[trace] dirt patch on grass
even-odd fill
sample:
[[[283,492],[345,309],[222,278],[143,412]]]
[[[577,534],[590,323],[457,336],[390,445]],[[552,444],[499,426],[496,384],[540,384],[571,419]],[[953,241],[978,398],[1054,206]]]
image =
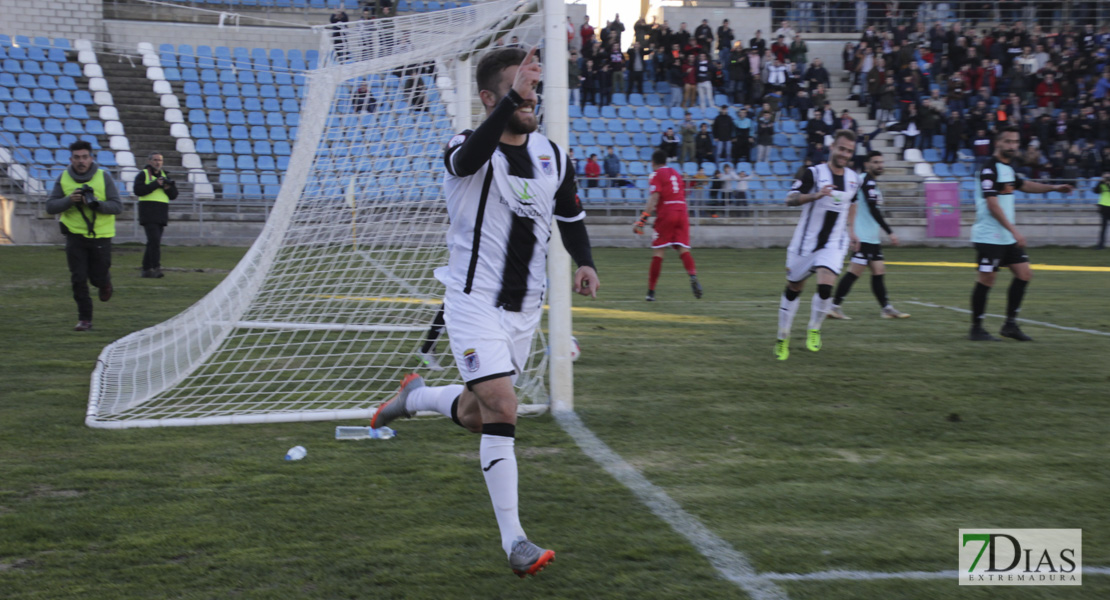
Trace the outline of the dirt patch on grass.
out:
[[[48,486],[39,485],[33,487],[31,493],[27,495],[30,498],[76,498],[85,494],[77,490],[65,490],[55,489]]]
[[[24,558],[18,558],[14,559],[0,559],[0,572],[4,572],[14,570],[18,570],[30,568],[35,564],[33,560]]]

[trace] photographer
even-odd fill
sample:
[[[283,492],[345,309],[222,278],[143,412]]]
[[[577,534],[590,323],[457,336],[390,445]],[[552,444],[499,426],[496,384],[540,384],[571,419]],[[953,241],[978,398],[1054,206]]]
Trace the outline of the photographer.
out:
[[[164,161],[162,153],[154,152],[149,155],[147,164],[136,176],[133,187],[135,195],[139,197],[138,210],[139,220],[146,234],[147,242],[142,264],[142,278],[163,278],[160,261],[160,247],[163,231],[168,222],[168,202],[177,198],[178,192],[175,181],[171,180],[162,168]]]
[[[87,141],[77,141],[69,146],[71,164],[56,182],[46,202],[47,214],[59,214],[61,230],[66,237],[66,256],[71,275],[73,295],[78,307],[79,322],[74,331],[86,331],[91,329],[93,307],[88,287],[88,281],[99,289],[99,299],[104,303],[111,298],[113,290],[110,277],[111,253],[111,239],[115,234],[115,215],[121,213],[122,207],[116,185],[110,174],[97,168],[91,154],[92,147]]]

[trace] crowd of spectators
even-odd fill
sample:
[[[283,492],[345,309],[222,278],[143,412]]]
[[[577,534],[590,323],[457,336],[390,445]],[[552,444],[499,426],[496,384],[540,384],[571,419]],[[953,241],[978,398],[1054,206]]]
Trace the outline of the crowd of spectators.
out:
[[[986,28],[966,28],[960,23],[907,26],[903,23],[887,31],[869,25],[857,41],[845,45],[842,65],[851,76],[853,97],[869,109],[870,116],[904,134],[907,147],[942,150],[945,163],[957,161],[962,150],[970,153],[979,163],[992,153],[993,131],[1004,125],[1016,125],[1021,131],[1024,156],[1019,170],[1027,177],[1064,180],[1098,176],[1110,168],[1110,26],[1089,24],[1052,29],[1019,21]]]

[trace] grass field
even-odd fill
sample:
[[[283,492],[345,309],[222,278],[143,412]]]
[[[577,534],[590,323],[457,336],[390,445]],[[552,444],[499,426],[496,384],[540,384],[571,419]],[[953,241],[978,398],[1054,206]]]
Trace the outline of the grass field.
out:
[[[958,528],[1083,528],[1085,566],[1110,566],[1110,402],[1110,336],[1026,324],[1035,344],[965,342],[967,315],[910,301],[966,308],[974,277],[971,268],[890,265],[886,281],[895,305],[914,316],[898,322],[881,320],[864,276],[843,308],[854,320],[827,323],[821,353],[805,352],[802,340],[812,288],[804,294],[789,362],[772,360],[778,298],[783,282],[783,250],[696,250],[706,298],[694,302],[676,256],[669,254],[654,305],[643,302],[648,261],[646,250],[596,250],[603,286],[598,301],[579,300],[574,320],[583,355],[576,365],[576,410],[587,428],[763,573],[950,571],[956,569]],[[559,552],[555,564],[534,580],[519,581],[507,569],[477,461],[478,440],[443,419],[397,423],[398,437],[388,441],[336,442],[332,423],[108,431],[83,426],[90,370],[104,344],[178,313],[219,282],[245,250],[218,248],[166,248],[164,280],[138,279],[141,247],[123,245],[114,255],[115,298],[97,306],[93,331],[79,335],[60,247],[0,247],[0,303],[6,317],[0,383],[0,598],[745,598],[740,588],[719,576],[704,557],[587,456],[549,415],[528,420],[519,427],[522,519],[531,538]],[[791,599],[1110,598],[1110,576],[1087,574],[1081,588],[967,588],[953,580],[785,581],[777,585]],[[1110,273],[1039,270],[1028,292],[1022,318],[1110,333]],[[1032,249],[1035,264],[1109,266],[1110,254],[1074,249]],[[887,248],[890,262],[969,262],[970,250]],[[296,443],[308,447],[308,458],[293,464],[280,459]],[[1006,273],[987,310],[1004,311]]]

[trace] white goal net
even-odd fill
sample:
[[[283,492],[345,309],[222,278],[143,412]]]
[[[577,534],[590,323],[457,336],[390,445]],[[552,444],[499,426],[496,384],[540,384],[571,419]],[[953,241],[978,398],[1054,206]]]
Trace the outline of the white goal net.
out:
[[[320,68],[309,73],[298,138],[275,206],[263,232],[233,272],[207,296],[171,320],[120,339],[104,349],[93,374],[86,423],[94,427],[114,428],[321,420],[367,417],[394,392],[401,376],[420,367],[416,356],[446,292],[432,271],[446,263],[445,235],[448,222],[441,184],[443,145],[456,131],[479,121],[472,71],[484,49],[504,43],[536,44],[543,36],[541,4],[505,0],[393,19],[355,22],[340,30],[322,29]],[[546,339],[541,331],[524,374],[519,381],[522,403],[541,410],[545,402]],[[458,382],[445,331],[434,348],[445,371],[419,370],[432,385]]]

